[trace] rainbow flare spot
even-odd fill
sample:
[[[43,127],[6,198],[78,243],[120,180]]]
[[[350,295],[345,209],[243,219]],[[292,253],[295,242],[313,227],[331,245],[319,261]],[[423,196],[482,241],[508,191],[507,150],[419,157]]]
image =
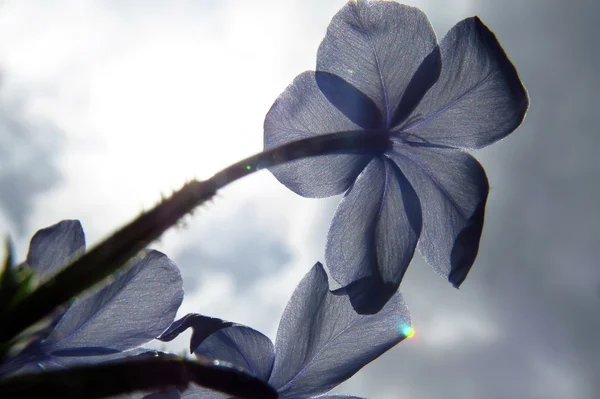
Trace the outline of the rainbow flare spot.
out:
[[[246,168],[246,170],[249,170],[247,171],[251,170],[251,166],[249,165],[247,165]]]
[[[415,334],[415,330],[409,325],[403,325],[401,328],[401,332],[408,338],[412,338]]]

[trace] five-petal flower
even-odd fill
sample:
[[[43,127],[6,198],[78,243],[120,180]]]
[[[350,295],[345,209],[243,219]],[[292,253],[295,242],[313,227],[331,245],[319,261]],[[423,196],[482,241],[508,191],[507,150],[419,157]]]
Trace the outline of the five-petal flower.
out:
[[[417,246],[428,263],[456,287],[464,281],[477,255],[489,186],[483,167],[464,150],[484,147],[505,137],[520,125],[528,107],[528,96],[514,68],[492,32],[476,17],[466,19],[455,25],[438,45],[435,34],[424,13],[417,9],[390,1],[359,1],[351,1],[335,15],[318,50],[316,72],[303,72],[278,98],[267,115],[264,127],[265,148],[272,148],[291,141],[326,133],[349,131],[384,132],[390,136],[391,149],[381,154],[335,154],[309,158],[270,169],[279,181],[298,194],[307,197],[324,197],[345,193],[330,225],[325,257],[332,276],[342,287],[339,292],[348,294],[359,313],[376,313],[397,290]]]
[[[275,345],[264,335],[249,327],[195,314],[188,315],[174,323],[161,339],[169,341],[191,326],[193,331],[190,349],[198,357],[231,364],[267,382],[277,390],[280,398],[309,398],[324,394],[350,377],[367,364],[404,339],[410,323],[409,312],[399,292],[394,295],[377,315],[360,315],[355,312],[347,296],[339,296],[330,292],[327,276],[321,264],[317,263],[298,285],[283,314],[277,334]],[[223,398],[222,394],[193,387],[180,395],[185,398]],[[348,396],[326,395],[320,398],[353,398]],[[179,397],[175,391],[168,396],[149,396],[153,398]]]
[[[0,375],[16,372],[22,369],[33,371],[46,368],[65,367],[72,364],[97,362],[115,359],[137,353],[133,350],[159,336],[170,326],[183,299],[182,279],[177,266],[164,254],[151,250],[138,257],[127,270],[115,276],[114,281],[89,295],[78,298],[68,307],[55,316],[50,328],[19,354],[0,365]],[[86,248],[83,230],[79,221],[66,220],[37,232],[32,238],[26,263],[43,278],[53,275]]]

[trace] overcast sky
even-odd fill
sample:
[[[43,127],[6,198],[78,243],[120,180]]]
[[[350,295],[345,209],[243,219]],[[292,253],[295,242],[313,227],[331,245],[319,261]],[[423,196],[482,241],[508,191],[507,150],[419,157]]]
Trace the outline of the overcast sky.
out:
[[[4,0],[0,7],[0,233],[11,232],[21,258],[25,256],[29,238],[36,230],[66,218],[81,219],[90,245],[192,177],[205,178],[227,165],[262,149],[262,122],[273,101],[298,73],[315,67],[316,51],[329,21],[344,0],[118,1],[85,0],[56,2]],[[440,38],[459,20],[476,14],[495,32],[529,91],[532,105],[523,126],[502,142],[475,154],[487,170],[491,188],[479,257],[460,291],[436,275],[417,255],[402,285],[417,333],[357,374],[337,391],[377,399],[498,398],[593,399],[600,397],[600,347],[597,336],[600,326],[600,213],[597,206],[600,194],[600,135],[594,120],[600,101],[597,16],[600,10],[595,0],[427,0],[406,2],[425,10]],[[198,312],[247,324],[274,338],[279,317],[294,287],[316,261],[323,261],[325,235],[339,197],[326,200],[302,199],[284,188],[267,172],[260,172],[223,190],[215,200],[188,219],[188,227],[171,231],[155,246],[173,258],[182,270],[186,295],[180,314]],[[187,343],[181,339],[167,348],[180,351]]]

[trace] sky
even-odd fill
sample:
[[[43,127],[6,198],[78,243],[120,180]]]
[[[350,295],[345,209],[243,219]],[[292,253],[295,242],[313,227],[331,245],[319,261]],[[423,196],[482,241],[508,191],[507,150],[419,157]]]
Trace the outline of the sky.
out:
[[[269,107],[296,75],[315,66],[317,48],[334,13],[346,3],[342,0],[304,0],[56,1],[6,0],[0,3],[0,233],[10,233],[23,259],[32,233],[67,217],[82,220],[89,246],[193,177],[206,178],[231,163],[263,149],[262,124]],[[599,91],[596,17],[600,8],[595,0],[562,1],[556,0],[426,0],[405,2],[425,10],[440,39],[458,20],[477,14],[492,30],[517,68],[532,100],[524,125],[500,143],[474,153],[486,170],[491,186],[479,255],[465,283],[456,291],[417,255],[400,287],[410,308],[416,334],[376,360],[335,391],[374,399],[451,398],[595,399],[600,396],[600,345],[596,338],[600,325],[600,212],[596,209],[600,192],[599,134],[595,125]],[[182,270],[186,295],[180,313],[197,312],[246,324],[274,338],[280,315],[296,284],[316,261],[323,261],[327,229],[340,197],[323,200],[303,199],[284,188],[266,170],[234,183],[186,220],[186,226],[171,230],[152,246],[168,254]],[[166,347],[178,352],[188,345],[184,337]]]

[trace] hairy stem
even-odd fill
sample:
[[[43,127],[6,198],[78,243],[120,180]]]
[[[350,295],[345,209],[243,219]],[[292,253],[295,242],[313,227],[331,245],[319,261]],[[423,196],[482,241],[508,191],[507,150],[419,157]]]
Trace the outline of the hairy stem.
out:
[[[251,156],[224,169],[205,181],[192,180],[152,209],[144,213],[89,250],[60,272],[43,283],[30,294],[7,311],[0,308],[0,342],[7,342],[48,315],[57,307],[69,301],[77,295],[106,278],[124,265],[141,250],[155,240],[184,216],[215,195],[217,190],[238,179],[261,169],[308,157],[334,153],[378,154],[386,150],[391,146],[388,135],[380,132],[350,131],[317,136],[289,143]]]

